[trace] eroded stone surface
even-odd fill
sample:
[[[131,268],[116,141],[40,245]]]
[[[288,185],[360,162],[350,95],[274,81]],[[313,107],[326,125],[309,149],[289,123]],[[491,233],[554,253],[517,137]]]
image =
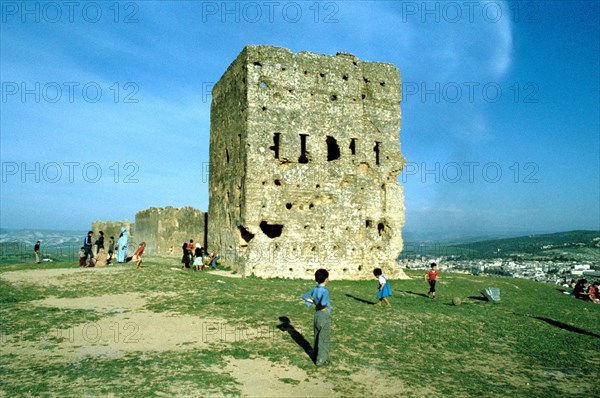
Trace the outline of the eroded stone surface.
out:
[[[247,46],[229,67],[214,89],[211,110],[210,176],[208,244],[224,255],[224,261],[244,275],[312,278],[317,268],[326,267],[333,278],[371,278],[373,267],[381,267],[389,278],[404,276],[395,261],[403,245],[401,231],[404,221],[403,190],[396,178],[405,164],[399,144],[400,114],[400,74],[394,64],[363,62],[352,55],[343,53],[331,56],[303,52],[295,54],[286,49],[268,46]]]
[[[123,225],[129,233],[129,249],[132,254],[141,242],[146,242],[145,253],[167,255],[172,254],[181,255],[181,245],[191,239],[205,246],[205,213],[198,209],[189,206],[178,208],[168,206],[164,208],[153,207],[137,212],[135,218],[135,223],[131,223],[127,220],[123,221],[96,221],[92,223],[92,230],[97,238],[100,231],[104,231],[105,241],[105,246],[108,250],[108,240],[110,236],[114,236],[117,242]]]
[[[140,211],[136,214],[134,231],[135,235],[135,240],[138,244],[143,241],[146,242],[148,253],[167,254],[182,254],[181,247],[183,242],[187,242],[191,239],[204,246],[205,222],[205,213],[197,209],[190,207],[174,208],[169,206],[165,208],[160,208],[152,207],[148,209]]]

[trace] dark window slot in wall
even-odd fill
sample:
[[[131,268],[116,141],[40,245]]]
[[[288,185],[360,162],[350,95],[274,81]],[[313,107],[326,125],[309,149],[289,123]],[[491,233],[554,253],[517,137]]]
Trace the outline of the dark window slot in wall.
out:
[[[340,151],[339,147],[335,138],[331,136],[327,136],[326,140],[327,146],[327,160],[330,161],[340,158]]]
[[[301,163],[308,163],[308,159],[307,155],[306,144],[308,135],[306,134],[300,134],[301,154],[298,160],[300,164]]]
[[[376,142],[374,147],[375,157],[375,161],[376,165],[379,165],[380,163],[380,142]]]
[[[274,157],[277,159],[279,159],[279,153],[280,137],[280,133],[274,133],[273,138],[273,146],[269,147],[274,153]]]
[[[350,151],[351,149],[351,154],[354,155],[355,155],[356,151],[356,139],[354,138],[352,138],[349,147]]]

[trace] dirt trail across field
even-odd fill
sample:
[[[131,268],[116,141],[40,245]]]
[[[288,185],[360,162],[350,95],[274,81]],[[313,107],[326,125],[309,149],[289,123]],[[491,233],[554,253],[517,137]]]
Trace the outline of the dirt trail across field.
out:
[[[98,356],[119,357],[132,352],[155,352],[185,350],[192,348],[205,349],[261,336],[261,330],[242,329],[229,326],[227,319],[217,318],[208,318],[164,312],[157,313],[144,309],[150,298],[173,294],[153,294],[144,296],[138,293],[121,294],[74,298],[60,298],[52,297],[28,303],[33,306],[50,308],[94,310],[105,315],[96,321],[52,330],[45,338],[23,343],[18,347],[7,347],[8,352],[38,356],[62,357],[69,361]],[[57,347],[50,351],[44,349],[46,339],[54,336],[62,340]]]
[[[87,276],[91,272],[99,274],[112,274],[121,272],[126,269],[123,267],[109,267],[96,269],[84,268],[45,269],[28,270],[24,271],[13,271],[0,273],[0,278],[12,283],[17,284],[27,283],[36,284],[47,286],[61,286],[84,283]]]
[[[146,294],[130,292],[126,293],[71,298],[53,297],[27,302],[29,307],[71,310],[91,310],[101,315],[99,319],[84,324],[60,325],[40,338],[25,341],[16,339],[10,335],[5,335],[3,354],[19,356],[26,363],[49,362],[72,363],[87,359],[112,359],[134,354],[147,355],[163,352],[182,352],[192,349],[206,350],[222,348],[237,342],[264,338],[264,329],[235,328],[224,318],[208,318],[168,312],[154,312],[147,309],[149,301],[166,296],[176,296],[176,293],[154,293]],[[266,358],[238,359],[228,356],[225,367],[211,369],[215,372],[228,375],[236,380],[235,387],[243,397],[320,396],[339,397],[334,390],[334,386],[325,379],[310,377],[305,370],[291,364],[275,363]],[[86,283],[89,269],[50,269],[46,270],[16,271],[1,273],[0,278],[14,284],[34,284],[59,287]],[[122,272],[123,268],[95,269],[91,272],[109,274]],[[225,271],[212,271],[222,277],[240,277]],[[174,388],[175,395],[185,395],[192,390]],[[357,376],[355,383],[369,382]],[[217,390],[212,395],[221,396]]]

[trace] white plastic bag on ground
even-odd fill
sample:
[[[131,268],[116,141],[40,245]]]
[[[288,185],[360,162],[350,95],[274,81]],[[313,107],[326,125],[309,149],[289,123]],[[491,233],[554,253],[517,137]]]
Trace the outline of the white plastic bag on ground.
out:
[[[484,289],[481,292],[489,301],[494,302],[499,302],[500,300],[500,289],[498,288],[489,287]]]

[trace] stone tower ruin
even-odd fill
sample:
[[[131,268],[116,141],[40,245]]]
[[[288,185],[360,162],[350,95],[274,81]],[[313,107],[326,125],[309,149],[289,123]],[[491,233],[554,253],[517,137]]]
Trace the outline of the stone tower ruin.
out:
[[[269,46],[246,46],[213,88],[211,111],[208,240],[209,249],[219,252],[228,266],[245,276],[313,278],[315,269],[326,267],[333,278],[354,279],[371,278],[373,268],[380,266],[389,277],[403,277],[403,273],[395,262],[403,246],[401,230],[404,223],[403,190],[396,178],[405,164],[399,144],[401,87],[399,70],[390,63],[362,62],[353,55],[344,53],[328,56],[306,52],[292,53],[287,49]]]

